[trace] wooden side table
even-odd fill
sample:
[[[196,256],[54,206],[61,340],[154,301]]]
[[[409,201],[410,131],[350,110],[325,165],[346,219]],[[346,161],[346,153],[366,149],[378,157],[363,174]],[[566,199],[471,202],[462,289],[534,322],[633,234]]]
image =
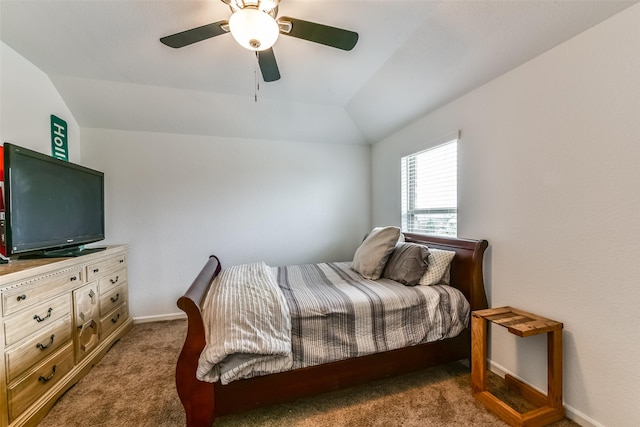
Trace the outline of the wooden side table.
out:
[[[475,398],[481,402],[512,426],[541,426],[561,419],[565,416],[562,401],[562,323],[507,306],[499,308],[480,310],[472,312],[472,387]],[[548,374],[548,383],[546,395],[510,375],[505,375],[505,381],[509,387],[516,390],[526,399],[538,408],[524,413],[518,412],[487,390],[487,321],[507,328],[509,332],[521,337],[526,337],[543,333],[547,333]]]

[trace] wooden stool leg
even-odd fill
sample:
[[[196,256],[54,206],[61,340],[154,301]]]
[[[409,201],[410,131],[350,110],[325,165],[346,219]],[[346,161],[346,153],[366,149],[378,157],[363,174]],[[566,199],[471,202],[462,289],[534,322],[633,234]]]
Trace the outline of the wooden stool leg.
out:
[[[472,381],[472,388],[474,393],[479,393],[487,390],[487,365],[486,361],[487,359],[487,320],[478,316],[472,316],[472,352],[471,359]]]
[[[547,332],[548,362],[548,405],[552,408],[558,409],[563,407],[562,398],[562,385],[563,381],[562,362],[563,357],[562,354],[562,329]]]

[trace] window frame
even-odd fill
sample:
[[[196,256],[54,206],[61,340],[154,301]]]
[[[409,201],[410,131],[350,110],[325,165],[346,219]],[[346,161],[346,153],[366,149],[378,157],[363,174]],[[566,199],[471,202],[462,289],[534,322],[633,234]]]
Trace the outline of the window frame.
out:
[[[429,144],[429,148],[401,157],[401,227],[403,232],[435,235],[440,236],[457,237],[458,202],[457,197],[458,160],[459,132],[437,140]],[[416,193],[419,178],[418,156],[431,152],[439,156],[438,150],[450,145],[455,143],[455,149],[453,158],[455,174],[455,206],[432,206],[416,207],[418,197]],[[434,228],[418,225],[417,215],[426,216],[432,224],[436,223]],[[445,188],[451,184],[450,178],[451,171],[437,176],[449,179],[441,188]]]

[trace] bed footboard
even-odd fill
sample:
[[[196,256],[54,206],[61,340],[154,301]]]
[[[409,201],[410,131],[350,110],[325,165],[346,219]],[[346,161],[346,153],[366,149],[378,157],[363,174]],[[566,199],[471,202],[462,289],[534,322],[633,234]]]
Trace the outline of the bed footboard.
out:
[[[185,410],[187,421],[187,426],[212,426],[215,415],[214,384],[200,381],[196,377],[199,357],[206,343],[205,332],[201,309],[211,283],[221,270],[220,262],[217,257],[211,256],[206,264],[185,294],[179,298],[177,304],[188,316],[188,327],[187,336],[176,366],[176,388]]]

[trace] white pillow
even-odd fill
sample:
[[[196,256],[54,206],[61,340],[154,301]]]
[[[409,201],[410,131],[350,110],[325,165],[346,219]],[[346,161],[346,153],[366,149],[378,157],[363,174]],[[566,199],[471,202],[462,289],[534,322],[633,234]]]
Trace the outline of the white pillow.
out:
[[[387,261],[391,253],[394,249],[401,233],[399,227],[382,227],[380,228],[374,228],[356,250],[352,264],[352,269],[358,272],[365,278],[373,280],[378,280],[381,276]]]
[[[448,285],[450,280],[450,264],[456,253],[452,251],[443,250],[439,249],[429,248],[428,267],[426,272],[420,280],[419,285],[435,285],[443,283]]]

